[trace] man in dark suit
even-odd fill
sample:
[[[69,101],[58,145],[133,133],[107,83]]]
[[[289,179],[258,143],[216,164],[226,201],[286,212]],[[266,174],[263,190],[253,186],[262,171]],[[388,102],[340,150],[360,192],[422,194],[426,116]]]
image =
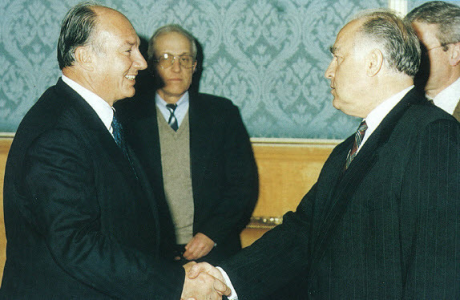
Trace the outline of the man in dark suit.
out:
[[[423,4],[413,9],[406,17],[414,29],[422,44],[423,55],[422,56],[422,66],[417,76],[416,82],[420,82],[420,87],[425,90],[427,97],[432,100],[434,104],[451,114],[460,122],[460,7],[454,4],[441,1],[431,1]]]
[[[181,27],[173,24],[160,27],[150,39],[148,53],[150,66],[153,71],[156,83],[150,78],[148,83],[152,88],[137,94],[135,98],[123,102],[118,109],[122,117],[127,138],[141,161],[159,199],[163,229],[163,236],[169,240],[162,245],[165,256],[183,262],[201,259],[215,264],[242,249],[239,234],[248,222],[254,208],[258,195],[258,181],[257,170],[248,134],[242,121],[238,108],[226,99],[210,95],[196,93],[189,90],[197,64],[197,47],[194,37]]]
[[[194,293],[194,286],[201,283],[185,279],[184,268],[167,262],[159,258],[160,231],[156,203],[149,185],[135,156],[123,141],[123,135],[112,108],[113,103],[120,99],[133,96],[136,74],[147,66],[139,50],[139,39],[130,23],[121,13],[106,7],[82,3],[70,10],[63,21],[58,46],[58,60],[63,75],[56,85],[48,89],[26,115],[18,128],[7,161],[4,189],[4,211],[7,240],[7,258],[0,294],[1,299],[157,299],[202,298],[203,294]],[[213,284],[214,279],[208,275],[202,279]],[[221,296],[213,292],[213,299]]]
[[[331,50],[333,58],[325,74],[331,81],[334,107],[349,115],[364,118],[359,130],[334,149],[324,166],[317,182],[300,203],[296,211],[287,213],[284,217],[283,224],[270,231],[252,245],[220,265],[233,284],[232,300],[238,296],[240,300],[263,299],[296,278],[303,278],[306,285],[297,289],[297,296],[280,295],[277,299],[460,299],[460,293],[460,136],[460,126],[454,118],[430,103],[413,88],[413,78],[417,72],[420,59],[419,41],[412,29],[394,14],[384,10],[361,14],[345,26],[339,33]],[[193,266],[190,276],[204,270],[218,276],[218,270],[205,263]]]

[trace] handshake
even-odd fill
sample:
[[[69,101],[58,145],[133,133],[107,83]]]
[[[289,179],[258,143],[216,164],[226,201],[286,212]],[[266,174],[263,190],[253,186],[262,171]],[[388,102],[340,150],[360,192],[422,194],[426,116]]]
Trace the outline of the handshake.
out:
[[[181,300],[211,300],[222,299],[222,295],[230,296],[232,290],[225,284],[225,280],[221,272],[213,266],[207,263],[203,263],[189,262],[183,266],[186,272],[184,284],[182,293]]]

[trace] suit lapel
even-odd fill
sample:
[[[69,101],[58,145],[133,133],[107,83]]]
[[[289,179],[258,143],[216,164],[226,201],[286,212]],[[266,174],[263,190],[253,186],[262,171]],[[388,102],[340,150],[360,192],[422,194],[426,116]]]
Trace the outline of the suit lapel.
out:
[[[334,232],[341,220],[353,195],[363,180],[378,160],[379,151],[388,141],[396,125],[407,110],[411,105],[416,103],[421,99],[425,99],[413,88],[388,114],[366,142],[347,170],[341,176],[337,174],[338,170],[330,171],[337,180],[336,188],[330,194],[329,203],[329,207],[321,221],[316,239],[315,245],[313,251],[311,269],[313,273],[317,270],[316,265],[321,259],[324,254],[325,248],[329,242],[330,237]],[[331,163],[331,167],[343,166],[345,163],[345,157],[352,145],[354,136],[350,136],[344,143],[338,146],[338,153],[333,159]]]
[[[458,120],[459,122],[460,120],[460,98],[458,103],[453,113],[454,118]]]
[[[189,119],[190,133],[190,150],[191,170],[193,191],[194,195],[199,194],[206,168],[207,164],[206,163],[210,154],[210,144],[213,140],[212,135],[212,130],[209,129],[212,125],[209,117],[206,113],[206,110],[201,107],[197,94],[190,93]],[[195,199],[199,199],[201,197],[194,197]]]

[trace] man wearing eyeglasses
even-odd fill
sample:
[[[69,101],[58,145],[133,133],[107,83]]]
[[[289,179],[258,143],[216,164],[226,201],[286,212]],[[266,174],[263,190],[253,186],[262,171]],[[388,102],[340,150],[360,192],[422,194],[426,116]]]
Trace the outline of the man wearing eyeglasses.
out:
[[[241,249],[239,234],[248,222],[258,197],[258,180],[257,169],[248,135],[238,109],[228,99],[189,91],[193,75],[197,67],[197,47],[194,37],[180,26],[172,24],[159,28],[150,39],[148,53],[149,67],[154,76],[152,88],[141,87],[141,91],[135,98],[125,101],[119,109],[129,141],[140,158],[153,185],[156,197],[162,200],[160,209],[164,231],[162,236],[169,241],[163,244],[163,253],[168,257],[182,263],[192,260],[203,260],[216,263]]]
[[[460,122],[460,11],[460,7],[453,4],[441,1],[431,1],[424,4],[412,10],[405,18],[411,23],[424,48],[425,54],[422,58],[422,64],[418,75],[421,87],[424,87],[427,96],[436,105],[452,115]]]

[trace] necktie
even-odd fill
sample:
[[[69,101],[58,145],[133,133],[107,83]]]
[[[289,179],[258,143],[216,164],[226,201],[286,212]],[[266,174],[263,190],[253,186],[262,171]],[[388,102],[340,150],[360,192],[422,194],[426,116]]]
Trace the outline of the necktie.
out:
[[[365,121],[362,121],[355,135],[355,139],[352,148],[348,154],[346,161],[345,168],[346,169],[348,168],[350,164],[357,154],[357,151],[364,137],[366,131],[368,127]]]
[[[169,118],[168,123],[173,130],[176,131],[177,131],[178,127],[178,124],[177,119],[174,113],[177,106],[176,104],[167,104],[166,106],[170,113],[170,117]]]
[[[111,125],[112,125],[112,134],[115,141],[122,151],[124,155],[128,160],[134,173],[136,178],[138,178],[130,156],[125,142],[123,130],[121,123],[118,121],[116,112],[117,111],[113,110],[114,113]]]
[[[125,151],[126,151],[124,138],[123,133],[123,131],[121,123],[119,123],[115,110],[114,111],[112,122],[112,134],[114,139],[116,143],[123,151],[126,155]]]

